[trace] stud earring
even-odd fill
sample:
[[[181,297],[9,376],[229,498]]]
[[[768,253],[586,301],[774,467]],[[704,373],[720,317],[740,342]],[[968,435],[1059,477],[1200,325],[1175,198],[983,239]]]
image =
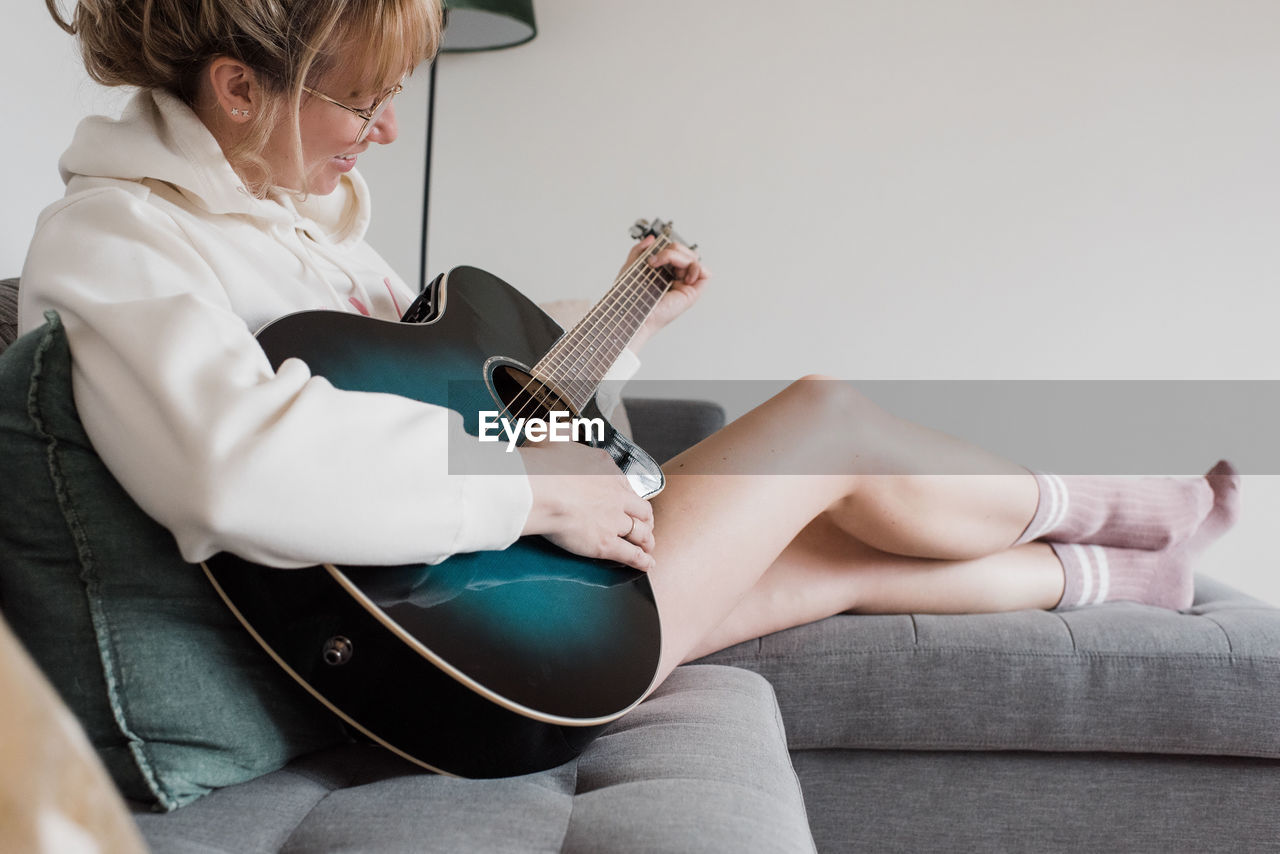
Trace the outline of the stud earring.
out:
[[[236,108],[232,108],[230,112],[231,116],[236,117],[243,116],[247,118],[250,116],[249,111]]]

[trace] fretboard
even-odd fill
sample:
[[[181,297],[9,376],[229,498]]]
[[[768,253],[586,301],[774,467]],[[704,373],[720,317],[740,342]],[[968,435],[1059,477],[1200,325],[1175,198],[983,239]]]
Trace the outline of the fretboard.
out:
[[[648,263],[649,258],[670,244],[670,239],[660,235],[652,246],[638,259],[626,268],[603,298],[569,331],[561,338],[532,370],[533,375],[559,392],[574,409],[580,412],[594,394],[604,377],[674,280],[665,268],[655,268]]]

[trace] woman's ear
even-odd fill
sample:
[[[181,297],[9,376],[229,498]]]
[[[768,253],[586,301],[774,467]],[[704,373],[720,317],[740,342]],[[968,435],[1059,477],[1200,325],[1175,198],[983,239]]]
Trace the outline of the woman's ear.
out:
[[[253,69],[239,60],[223,56],[212,59],[206,70],[206,78],[218,107],[223,114],[235,123],[244,123],[250,120],[254,111],[262,106],[262,92]]]

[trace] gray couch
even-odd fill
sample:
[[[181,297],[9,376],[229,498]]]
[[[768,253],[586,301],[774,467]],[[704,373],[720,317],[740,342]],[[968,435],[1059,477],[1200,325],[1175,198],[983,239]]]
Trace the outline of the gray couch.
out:
[[[654,697],[612,727],[576,761],[548,772],[509,780],[467,781],[428,775],[375,747],[352,744],[306,756],[265,777],[215,792],[171,814],[135,809],[135,820],[156,852],[645,851],[804,851],[922,851],[1280,851],[1280,611],[1202,577],[1193,608],[1181,614],[1121,602],[1061,613],[1030,612],[969,616],[840,616],[740,645],[678,670]],[[723,416],[716,406],[693,402],[630,400],[634,436],[661,459],[714,428]],[[4,292],[0,290],[0,335],[4,334]]]

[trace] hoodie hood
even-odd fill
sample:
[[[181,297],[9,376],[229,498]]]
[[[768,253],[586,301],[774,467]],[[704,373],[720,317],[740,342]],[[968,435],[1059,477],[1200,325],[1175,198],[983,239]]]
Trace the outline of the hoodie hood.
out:
[[[191,109],[179,99],[163,91],[142,90],[132,98],[118,120],[100,115],[86,118],[79,124],[72,142],[60,160],[59,169],[70,193],[103,180],[163,183],[175,189],[194,206],[212,214],[242,215],[278,223],[290,223],[303,230],[322,233],[330,243],[341,246],[362,241],[369,223],[370,209],[368,187],[355,169],[344,176],[337,189],[329,195],[302,198],[291,191],[276,188],[264,199],[253,197],[225,157],[218,142]]]

